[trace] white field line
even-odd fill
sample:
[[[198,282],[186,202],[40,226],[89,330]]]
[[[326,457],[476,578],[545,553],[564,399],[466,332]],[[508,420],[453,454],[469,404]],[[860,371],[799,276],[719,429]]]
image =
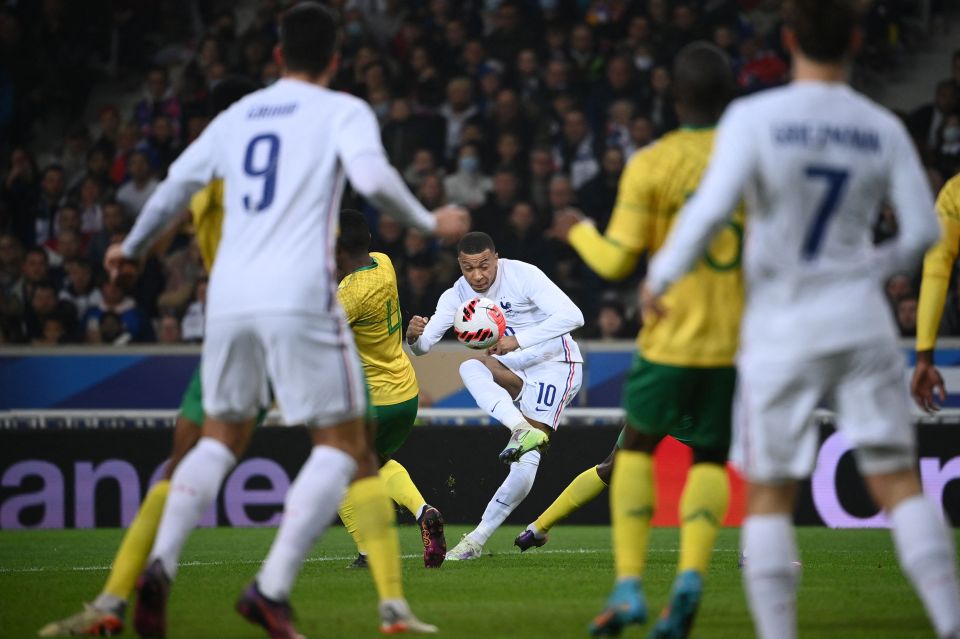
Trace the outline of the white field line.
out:
[[[36,573],[41,572],[76,572],[105,571],[110,569],[111,565],[95,565],[93,566],[39,566],[17,567],[0,567],[0,574]],[[180,567],[204,567],[261,564],[263,559],[251,560],[190,561],[181,563]],[[610,548],[581,548],[577,549],[567,549],[537,550],[533,555],[553,554],[557,555],[566,554],[610,554]],[[349,556],[338,556],[308,557],[304,563],[352,561],[356,555]],[[648,552],[653,554],[664,553],[678,553],[679,549],[652,549]],[[404,559],[422,558],[422,554],[407,554],[400,556]],[[717,549],[713,552],[739,552],[735,549]]]

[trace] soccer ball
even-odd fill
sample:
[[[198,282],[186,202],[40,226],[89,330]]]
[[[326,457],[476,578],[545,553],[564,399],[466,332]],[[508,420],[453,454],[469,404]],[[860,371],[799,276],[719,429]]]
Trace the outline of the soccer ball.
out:
[[[494,345],[504,334],[506,327],[506,321],[502,311],[496,303],[489,299],[480,297],[476,297],[462,304],[457,310],[454,320],[454,331],[459,341],[469,348],[474,349],[485,349]]]

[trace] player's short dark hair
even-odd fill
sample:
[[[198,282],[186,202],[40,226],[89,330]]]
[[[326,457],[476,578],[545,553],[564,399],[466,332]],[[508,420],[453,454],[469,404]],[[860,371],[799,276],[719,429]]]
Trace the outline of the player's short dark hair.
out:
[[[314,75],[322,74],[329,65],[337,48],[338,40],[337,19],[334,11],[314,1],[306,1],[296,5],[284,13],[281,19],[280,34],[280,44],[286,65],[290,71],[305,72]]]
[[[458,244],[458,254],[473,255],[477,255],[489,249],[492,253],[496,253],[496,249],[492,238],[487,233],[474,231],[476,232],[469,232],[462,237]]]
[[[208,107],[210,116],[215,116],[248,94],[258,89],[258,85],[252,80],[246,77],[238,75],[229,75],[215,85],[210,94]]]
[[[785,5],[786,26],[792,30],[796,36],[798,46],[805,56],[819,63],[835,63],[844,59],[850,48],[852,34],[860,21],[860,12],[856,0],[788,0]]]
[[[698,41],[687,45],[680,50],[673,64],[673,88],[676,100],[691,111],[705,119],[717,120],[728,103],[732,98],[735,90],[735,82],[729,58],[718,46],[705,41]]]
[[[340,213],[339,224],[338,247],[350,255],[361,255],[369,252],[371,237],[369,225],[364,215],[358,211],[351,209],[345,209]]]

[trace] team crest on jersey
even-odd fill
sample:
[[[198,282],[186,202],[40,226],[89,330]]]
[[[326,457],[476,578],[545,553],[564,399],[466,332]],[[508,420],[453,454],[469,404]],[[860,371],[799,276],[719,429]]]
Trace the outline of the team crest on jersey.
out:
[[[500,309],[501,308],[505,315],[513,316],[515,312],[512,308],[511,303],[503,300],[499,302]]]

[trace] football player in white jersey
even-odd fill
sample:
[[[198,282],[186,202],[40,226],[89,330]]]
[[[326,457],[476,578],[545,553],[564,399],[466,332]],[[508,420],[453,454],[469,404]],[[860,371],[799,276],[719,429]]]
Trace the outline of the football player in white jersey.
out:
[[[465,361],[460,367],[461,378],[480,408],[511,430],[510,440],[499,458],[511,466],[508,475],[485,509],[480,524],[446,555],[449,561],[479,559],[485,542],[531,490],[540,460],[540,451],[558,425],[562,412],[580,389],[582,378],[582,356],[570,333],[584,324],[583,315],[570,298],[536,266],[517,260],[499,259],[492,239],[486,233],[470,232],[458,244],[458,260],[463,276],[440,296],[435,313],[430,319],[414,315],[409,322],[406,337],[414,354],[426,354],[453,325],[456,312],[462,303],[479,296],[490,298],[503,310],[507,324],[506,334],[482,357]]]
[[[909,135],[895,116],[845,85],[845,65],[859,42],[857,0],[794,0],[788,3],[784,40],[793,57],[794,80],[790,85],[733,102],[720,123],[710,165],[697,193],[682,212],[667,243],[652,263],[642,296],[648,317],[664,311],[657,296],[687,271],[744,194],[748,213],[744,268],[747,294],[738,359],[739,383],[733,457],[748,481],[747,514],[740,539],[747,556],[743,578],[757,634],[764,639],[789,639],[796,636],[797,549],[791,526],[797,481],[813,472],[819,433],[809,417],[822,400],[836,408],[838,428],[851,443],[870,494],[889,518],[900,563],[923,602],[939,637],[960,638],[960,606],[953,545],[937,506],[923,495],[916,468],[915,438],[910,423],[904,361],[880,283],[891,273],[914,270],[939,233],[931,193]],[[898,214],[899,235],[877,248],[872,243],[872,225],[883,201],[891,202]]]
[[[365,394],[360,362],[336,295],[334,248],[340,200],[347,177],[359,193],[402,222],[452,243],[465,232],[468,219],[463,211],[448,207],[431,216],[412,196],[386,158],[373,110],[358,98],[326,89],[338,66],[336,18],[330,10],[312,1],[292,7],[282,18],[279,53],[284,63],[284,77],[272,86],[249,95],[218,116],[170,167],[167,179],[156,189],[122,246],[111,247],[107,260],[113,269],[142,253],[152,236],[183,208],[191,194],[216,177],[224,178],[225,212],[222,237],[209,285],[206,334],[202,357],[204,421],[202,439],[178,466],[171,480],[170,494],[147,566],[139,581],[134,623],[141,636],[164,636],[166,601],[185,539],[217,496],[218,487],[248,443],[258,407],[266,403],[269,376],[285,422],[310,426],[313,450],[286,495],[284,518],[261,571],[236,603],[239,614],[267,629],[271,637],[298,637],[291,618],[289,595],[305,554],[335,515],[346,491],[353,501],[369,552],[370,563],[380,596],[381,627],[385,632],[436,631],[413,616],[403,596],[393,510],[376,474],[377,464],[364,430]]]

